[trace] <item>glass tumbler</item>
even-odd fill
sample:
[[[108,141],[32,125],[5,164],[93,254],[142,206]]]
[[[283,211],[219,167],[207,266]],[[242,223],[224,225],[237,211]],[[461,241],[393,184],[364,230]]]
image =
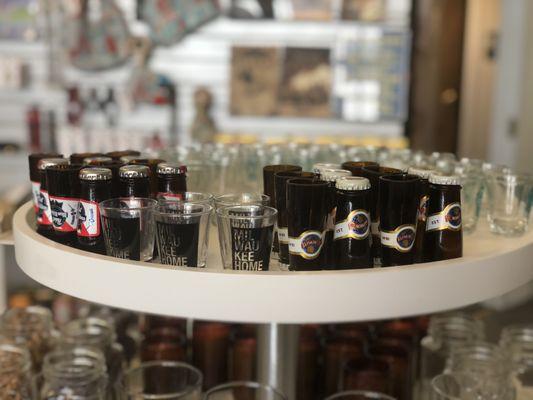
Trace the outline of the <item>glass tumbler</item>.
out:
[[[205,267],[208,253],[209,223],[212,206],[206,203],[168,202],[161,202],[156,208],[154,214],[157,245],[159,260],[162,264],[189,267]]]
[[[432,400],[488,400],[488,398],[482,397],[480,396],[479,391],[480,384],[474,375],[459,373],[445,373],[436,376],[431,382],[431,396],[427,399]]]
[[[502,349],[508,356],[510,364],[511,375],[518,399],[524,399],[531,398],[533,391],[533,324],[524,325],[523,324],[506,326],[502,331],[499,343]]]
[[[532,182],[530,176],[519,174],[492,173],[488,175],[487,184],[488,218],[491,232],[502,235],[509,236],[518,236],[524,234],[528,226],[530,207],[530,201],[532,186]]]
[[[461,180],[461,200],[462,224],[463,232],[467,234],[474,232],[477,226],[479,218],[484,187],[483,182],[483,176],[480,170],[473,169],[463,164],[462,164],[455,167],[455,174],[459,176]]]
[[[207,391],[203,396],[203,400],[226,400],[230,399],[235,400],[287,400],[286,396],[272,387],[255,382],[247,381],[237,381],[223,384],[215,387]]]
[[[181,199],[177,198],[173,198],[169,199],[164,197],[163,195],[158,195],[157,199],[159,203],[168,202],[177,202],[200,203],[206,203],[212,205],[214,196],[210,193],[192,192],[184,192]]]
[[[218,210],[218,208],[232,206],[248,204],[257,205],[263,205],[268,206],[271,198],[267,195],[258,193],[233,193],[231,194],[225,194],[214,197],[215,210]]]
[[[153,215],[157,204],[156,200],[145,198],[132,197],[128,198],[118,198],[106,200],[100,203],[100,210],[106,250],[107,255],[118,258],[135,260],[140,261],[147,261],[151,260],[153,256],[155,232]]]
[[[355,390],[353,391],[345,391],[337,393],[326,398],[325,400],[396,400],[395,398],[385,394],[377,392],[369,391],[361,391]]]
[[[217,209],[217,220],[223,265],[227,269],[251,271],[265,271],[269,269],[270,256],[273,240],[273,230],[277,217],[277,210],[271,207],[258,205],[237,205],[239,206],[224,207]]]
[[[126,372],[117,386],[117,399],[123,400],[200,400],[203,377],[202,373],[194,367],[188,364],[180,362],[162,361],[153,361],[141,364],[141,365]]]

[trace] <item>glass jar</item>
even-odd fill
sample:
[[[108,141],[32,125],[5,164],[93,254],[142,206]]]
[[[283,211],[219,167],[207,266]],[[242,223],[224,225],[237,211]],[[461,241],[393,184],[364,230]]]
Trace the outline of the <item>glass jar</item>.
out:
[[[7,311],[2,317],[0,321],[0,335],[13,343],[21,346],[27,348],[31,356],[34,371],[40,371],[44,357],[53,346],[55,341],[55,336],[51,311],[45,308],[38,306],[31,306],[24,308],[14,308]]]
[[[8,400],[31,400],[31,392],[32,370],[31,358],[30,354],[25,348],[10,344],[0,344],[0,390],[1,398]]]
[[[454,373],[473,374],[479,382],[479,393],[482,399],[507,400],[511,400],[515,399],[514,389],[511,384],[508,359],[500,346],[482,341],[478,341],[454,348],[448,358],[445,372]]]
[[[105,360],[101,351],[83,347],[74,347],[70,349],[61,348],[46,355],[43,366],[43,371],[40,384],[39,399],[46,400],[66,399],[87,400],[105,400],[106,396],[107,378]]]
[[[424,400],[428,398],[431,392],[431,382],[432,378],[440,374],[445,370],[446,362],[453,349],[484,338],[484,328],[482,323],[465,314],[459,313],[453,313],[433,316],[430,321],[428,335],[422,339],[421,343],[420,366],[420,371],[415,391],[415,398],[419,400]]]
[[[512,325],[503,329],[500,339],[500,345],[502,349],[508,356],[511,379],[515,387],[517,400],[528,399],[533,398],[533,325]]]
[[[122,346],[116,342],[116,337],[114,327],[111,322],[98,318],[92,317],[88,317],[71,321],[64,326],[62,330],[61,343],[63,346],[72,347],[80,346],[95,349],[101,352],[104,356],[110,383],[113,385],[122,371],[125,363]]]

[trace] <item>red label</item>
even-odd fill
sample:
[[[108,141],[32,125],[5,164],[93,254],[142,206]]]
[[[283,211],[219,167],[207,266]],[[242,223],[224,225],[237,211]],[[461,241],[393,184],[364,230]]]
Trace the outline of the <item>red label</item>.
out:
[[[86,200],[80,199],[78,213],[78,224],[77,235],[83,237],[96,237],[100,236],[101,229],[100,226],[100,216],[98,204],[97,202],[93,202]]]
[[[174,193],[166,192],[158,192],[157,197],[162,197],[166,200],[183,200],[183,194],[179,193],[178,194]]]

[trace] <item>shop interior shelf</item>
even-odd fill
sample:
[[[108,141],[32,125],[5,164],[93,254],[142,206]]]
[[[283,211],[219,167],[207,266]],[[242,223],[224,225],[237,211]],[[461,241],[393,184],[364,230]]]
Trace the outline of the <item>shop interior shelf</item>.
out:
[[[509,238],[493,235],[482,230],[464,238],[465,256],[459,259],[389,268],[338,271],[288,272],[276,270],[265,272],[254,272],[223,270],[220,260],[216,229],[212,229],[208,267],[204,269],[174,267],[112,258],[84,252],[58,244],[44,238],[35,232],[32,204],[27,203],[16,212],[13,223],[16,258],[21,268],[33,279],[55,290],[90,301],[121,308],[164,315],[241,322],[272,323],[319,323],[381,319],[430,313],[461,307],[501,295],[530,281],[533,277],[533,231],[521,237]]]

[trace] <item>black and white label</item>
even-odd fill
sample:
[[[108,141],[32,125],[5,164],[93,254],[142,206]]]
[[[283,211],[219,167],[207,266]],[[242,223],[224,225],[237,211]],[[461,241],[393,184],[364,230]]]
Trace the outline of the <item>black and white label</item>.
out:
[[[236,270],[257,271],[263,271],[268,270],[273,236],[273,225],[266,227],[255,228],[239,227],[231,227],[232,243],[232,269]]]
[[[101,235],[100,218],[99,208],[97,202],[93,202],[86,200],[81,199],[79,203],[78,216],[78,224],[77,235],[81,237],[97,237]]]
[[[102,229],[103,227],[107,255],[123,259],[140,260],[140,218],[115,218],[102,216]]]
[[[188,267],[198,267],[199,228],[200,223],[182,224],[175,224],[156,221],[156,235],[159,255],[161,263],[167,265],[183,266]]]
[[[346,219],[336,223],[334,233],[334,240],[338,240],[348,238],[359,240],[362,240],[368,237],[370,233],[370,215],[366,210],[358,209],[350,212]]]
[[[38,201],[38,206],[39,208],[37,216],[37,220],[38,224],[43,225],[52,225],[52,221],[50,207],[49,197],[48,192],[44,190],[40,190]]]
[[[387,247],[392,248],[400,252],[409,252],[413,247],[415,241],[416,233],[416,229],[414,225],[401,225],[394,230],[390,231],[381,230],[381,244]]]
[[[278,227],[277,231],[278,235],[278,239],[279,243],[283,244],[288,245],[289,241],[288,232],[288,228],[286,227]]]
[[[78,213],[79,199],[55,196],[49,196],[50,204],[50,209],[53,226],[55,230],[63,232],[73,232],[77,231],[78,219]]]
[[[433,231],[448,230],[457,231],[461,229],[462,223],[461,206],[459,202],[448,204],[441,212],[434,214],[430,215],[427,219],[426,230],[428,232]]]
[[[289,253],[293,255],[297,255],[309,260],[317,258],[320,254],[323,246],[325,237],[325,233],[318,231],[311,230],[303,232],[300,236],[295,238],[291,237],[289,239]]]

